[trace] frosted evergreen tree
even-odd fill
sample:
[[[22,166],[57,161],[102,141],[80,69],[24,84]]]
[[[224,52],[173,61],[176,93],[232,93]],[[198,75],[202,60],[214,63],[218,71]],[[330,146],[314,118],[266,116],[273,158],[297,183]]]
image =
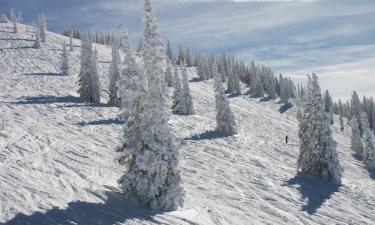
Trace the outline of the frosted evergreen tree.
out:
[[[178,99],[181,94],[182,90],[181,78],[180,77],[179,72],[177,67],[175,67],[174,74],[174,89],[172,97],[173,101],[173,105],[178,104],[176,103],[180,100]]]
[[[169,111],[162,86],[163,80],[163,60],[165,53],[162,48],[162,43],[159,36],[157,27],[152,14],[151,4],[149,0],[145,0],[145,27],[143,41],[144,74],[147,82],[143,85],[145,90],[138,95],[135,102],[134,107],[125,126],[124,139],[124,144],[119,150],[120,154],[119,163],[126,168],[124,175],[118,180],[126,198],[134,198],[154,210],[161,210],[165,211],[174,210],[183,204],[183,191],[178,159],[178,151],[168,127]]]
[[[260,78],[259,76],[256,76],[255,80],[256,79],[255,83],[256,85],[256,87],[255,92],[258,97],[263,98],[265,94],[264,88]]]
[[[73,40],[73,32],[74,31],[70,30],[69,35],[69,43],[70,51],[73,52],[74,51]]]
[[[17,19],[16,18],[13,22],[13,33],[18,33]]]
[[[188,79],[187,73],[187,69],[185,65],[183,65],[182,68],[182,87],[181,91],[177,92],[174,92],[177,94],[173,96],[172,111],[174,114],[183,115],[190,115],[194,114],[193,104],[192,97],[190,93],[190,89]]]
[[[234,84],[233,88],[234,88],[233,92],[237,94],[241,94],[240,78],[239,74],[236,70],[234,66],[233,68],[233,76],[232,76],[234,80],[233,81],[233,86]]]
[[[362,105],[360,100],[356,91],[354,91],[352,95],[351,102],[351,117],[356,117],[358,121],[359,129],[360,129],[361,137],[363,136],[363,129],[362,114],[363,110],[362,109]]]
[[[138,93],[143,91],[144,87],[142,82],[144,82],[144,78],[136,62],[132,46],[127,29],[123,26],[121,30],[122,34],[122,37],[121,41],[122,45],[122,49],[124,52],[124,59],[121,68],[120,75],[120,79],[117,85],[120,93],[121,106],[121,110],[120,117],[123,121],[127,121],[127,120],[131,113],[133,109]]]
[[[41,42],[45,42],[46,40],[46,36],[47,24],[45,15],[43,13],[39,15],[39,26],[40,34]]]
[[[359,126],[357,122],[358,121],[356,117],[353,117],[351,120],[351,150],[355,156],[361,156],[363,155],[364,147],[362,143],[362,142],[360,134]]]
[[[119,63],[120,59],[118,51],[118,46],[114,45],[112,49],[112,58],[109,72],[110,80],[108,90],[109,88],[109,99],[108,104],[115,106],[121,106],[121,100],[119,96],[118,90],[118,86],[117,84],[120,77],[119,67]]]
[[[33,45],[33,48],[39,49],[41,48],[41,44],[40,37],[39,29],[35,27],[35,36],[36,38]]]
[[[167,42],[167,44],[166,53],[169,60],[173,60],[173,55],[170,43],[169,39]]]
[[[97,66],[97,52],[93,50],[91,39],[90,41],[86,36],[82,41],[81,65],[79,76],[79,87],[78,92],[80,95],[80,97],[85,99],[91,103],[100,103],[100,89],[99,76]]]
[[[172,67],[170,62],[168,62],[167,65],[168,65],[166,69],[165,76],[165,81],[168,87],[173,87],[174,85],[173,76]]]
[[[375,139],[373,131],[371,130],[367,121],[368,121],[367,117],[365,113],[362,113],[363,128],[364,134],[364,163],[365,167],[369,170],[375,170]]]
[[[338,155],[336,148],[336,142],[333,140],[331,131],[329,125],[329,116],[324,110],[322,95],[317,76],[313,73],[313,78],[309,77],[303,107],[303,114],[299,126],[300,152],[297,163],[297,166],[301,171],[312,175],[319,176],[326,180],[331,180],[337,184],[341,184],[342,168],[339,162]]]
[[[237,134],[237,127],[234,114],[231,109],[227,97],[226,97],[221,77],[219,73],[218,74],[218,69],[216,63],[215,63],[213,68],[214,76],[215,101],[216,115],[216,120],[217,126],[216,130],[222,132],[232,135]]]
[[[344,131],[344,121],[343,116],[341,113],[339,116],[340,130],[343,131]]]
[[[62,59],[61,70],[63,75],[69,75],[70,68],[69,65],[67,51],[66,45],[65,43],[63,44]]]

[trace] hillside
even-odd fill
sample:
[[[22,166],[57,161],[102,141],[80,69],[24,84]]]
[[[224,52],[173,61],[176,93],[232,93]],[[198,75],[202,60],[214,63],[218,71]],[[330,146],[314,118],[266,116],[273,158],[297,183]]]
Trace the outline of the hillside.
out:
[[[175,212],[155,214],[132,202],[126,202],[122,198],[116,182],[122,170],[114,161],[114,151],[121,142],[122,125],[116,118],[119,109],[103,104],[90,106],[77,97],[77,74],[79,69],[80,41],[76,40],[74,53],[69,52],[73,75],[63,76],[59,74],[62,44],[68,38],[48,32],[48,41],[41,50],[31,48],[33,28],[21,25],[18,34],[11,33],[11,25],[0,24],[0,47],[4,50],[0,55],[0,94],[2,123],[0,135],[0,224],[31,224],[35,225],[66,224],[240,224],[372,224],[375,219],[375,181],[362,166],[362,162],[354,158],[349,152],[350,140],[350,130],[347,125],[342,133],[336,125],[332,126],[334,137],[338,144],[339,157],[344,168],[343,186],[338,187],[311,176],[297,174],[295,164],[298,154],[298,126],[293,109],[284,113],[278,111],[280,105],[273,102],[262,102],[245,94],[238,96],[230,96],[231,105],[239,125],[239,135],[226,137],[214,132],[215,124],[214,99],[212,81],[190,82],[196,114],[192,116],[172,116],[170,123],[171,129],[181,142],[181,166],[186,194],[184,209]],[[111,50],[107,46],[95,45],[99,53],[99,68],[102,84],[102,103],[107,101],[108,70]],[[195,77],[195,69],[190,69],[190,78]],[[290,137],[291,143],[285,144],[285,135]],[[248,90],[244,86],[243,93]]]

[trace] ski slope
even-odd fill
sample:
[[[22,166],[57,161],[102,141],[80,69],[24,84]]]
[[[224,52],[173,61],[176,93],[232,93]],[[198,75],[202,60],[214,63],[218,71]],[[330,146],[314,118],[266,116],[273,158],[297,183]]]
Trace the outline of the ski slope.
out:
[[[191,91],[194,98],[195,116],[172,116],[170,126],[180,143],[181,166],[186,194],[184,207],[178,211],[166,213],[153,213],[134,202],[124,200],[116,182],[123,170],[114,161],[116,147],[121,143],[122,125],[116,118],[119,109],[104,104],[107,100],[108,72],[111,48],[94,44],[99,53],[99,70],[101,75],[103,104],[90,106],[77,97],[77,74],[79,70],[80,40],[74,40],[75,52],[69,52],[72,76],[63,76],[59,74],[63,41],[68,42],[68,38],[48,32],[48,40],[40,50],[31,48],[33,28],[20,25],[18,34],[11,33],[11,24],[0,24],[0,47],[4,50],[0,55],[0,99],[1,103],[0,138],[0,224],[16,225],[86,224],[182,224],[222,225],[273,224],[375,224],[375,181],[362,166],[362,162],[350,155],[350,128],[346,125],[344,133],[340,131],[337,125],[332,126],[334,137],[338,144],[339,157],[344,168],[343,186],[338,187],[314,177],[298,174],[295,168],[298,152],[298,125],[293,108],[283,114],[279,112],[280,105],[274,102],[262,102],[245,94],[229,98],[239,126],[239,134],[235,136],[225,136],[215,132],[215,117],[212,81],[194,82],[195,68],[189,69]],[[291,141],[285,145],[286,134]],[[243,94],[248,90],[244,86]]]

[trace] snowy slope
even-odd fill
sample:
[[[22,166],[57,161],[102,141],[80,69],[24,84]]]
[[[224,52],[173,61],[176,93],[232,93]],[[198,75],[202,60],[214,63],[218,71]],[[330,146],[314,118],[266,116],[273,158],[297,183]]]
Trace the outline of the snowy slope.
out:
[[[114,151],[121,141],[122,125],[116,120],[117,108],[100,105],[87,105],[78,98],[76,81],[79,64],[80,41],[75,40],[76,47],[70,58],[75,73],[71,76],[59,76],[61,44],[69,39],[49,32],[48,43],[40,50],[32,49],[32,27],[21,26],[18,34],[11,33],[11,26],[0,24],[0,47],[5,50],[0,55],[0,87],[1,115],[4,119],[0,137],[0,224],[145,224],[342,224],[373,224],[375,220],[375,181],[362,167],[361,162],[351,156],[349,149],[350,144],[349,127],[342,133],[335,124],[333,128],[341,162],[345,169],[343,180],[344,185],[339,187],[323,182],[318,178],[297,174],[295,167],[298,151],[297,123],[293,109],[285,113],[280,113],[278,104],[271,102],[261,102],[247,95],[231,96],[230,101],[239,126],[239,135],[226,137],[214,132],[215,124],[214,99],[212,81],[190,82],[196,112],[194,116],[172,116],[170,123],[172,130],[181,142],[181,164],[186,195],[184,208],[175,212],[156,214],[133,202],[127,202],[122,199],[116,181],[122,170],[114,161]],[[96,44],[99,54],[103,103],[107,100],[107,77],[110,58],[110,48]],[[287,134],[292,142],[286,146],[284,139]],[[195,70],[190,69],[190,78],[194,78]]]

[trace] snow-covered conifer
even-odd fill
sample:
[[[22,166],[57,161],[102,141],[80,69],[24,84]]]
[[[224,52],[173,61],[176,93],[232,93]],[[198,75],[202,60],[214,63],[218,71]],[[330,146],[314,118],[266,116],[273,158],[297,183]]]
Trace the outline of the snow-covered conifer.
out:
[[[46,36],[47,24],[45,15],[43,13],[39,15],[39,26],[40,36],[41,42],[45,42],[46,40]]]
[[[33,48],[39,49],[41,48],[40,33],[38,28],[36,26],[35,28],[35,36],[36,38],[33,45]]]
[[[364,158],[364,164],[367,169],[371,170],[375,170],[375,139],[373,131],[371,130],[367,121],[368,121],[367,117],[365,113],[362,113],[363,128],[364,132],[364,154],[363,160]]]
[[[129,36],[127,28],[123,26],[120,30],[121,34],[122,33],[120,42],[122,47],[121,48],[124,53],[124,57],[123,62],[121,66],[120,77],[119,82],[117,82],[118,89],[120,93],[121,107],[121,111],[120,116],[121,120],[126,121],[130,115],[133,109],[138,93],[143,91],[144,87],[143,87],[141,82],[144,82],[144,78],[136,62],[135,57],[132,45]]]
[[[74,31],[70,30],[69,35],[69,47],[71,52],[75,51],[74,50],[73,41],[73,32]]]
[[[174,85],[173,75],[171,63],[170,62],[166,63],[168,64],[165,72],[165,81],[168,87],[173,87]]]
[[[359,127],[357,118],[354,116],[351,120],[351,150],[354,155],[361,156],[363,155],[364,147],[361,139]]]
[[[218,69],[216,63],[215,63],[213,68],[214,76],[215,101],[216,115],[216,120],[217,126],[216,130],[222,132],[232,135],[237,134],[237,127],[234,114],[231,109],[227,97],[226,97],[221,77],[219,73],[218,74]]]
[[[118,87],[118,81],[120,77],[119,67],[119,63],[120,59],[118,51],[118,46],[114,45],[112,49],[112,58],[109,72],[110,80],[108,90],[109,88],[109,97],[108,104],[115,106],[121,106],[121,100],[119,96]]]
[[[62,61],[61,68],[62,74],[67,75],[69,75],[69,71],[70,69],[68,59],[66,44],[64,42],[63,46],[62,57]]]
[[[181,69],[182,71],[182,87],[181,91],[177,92],[176,90],[176,95],[174,95],[172,107],[172,111],[174,114],[183,115],[190,115],[194,114],[193,104],[192,97],[190,93],[190,89],[188,79],[187,73],[187,69],[185,65],[183,65]]]
[[[313,78],[309,77],[309,78],[303,106],[303,114],[299,126],[300,148],[300,152],[297,163],[297,167],[303,172],[313,175],[320,176],[324,179],[333,181],[338,184],[341,184],[342,168],[339,162],[338,155],[336,148],[336,144],[332,137],[332,134],[329,125],[329,116],[324,110],[322,95],[317,76],[313,73]]]
[[[79,76],[79,87],[78,92],[81,98],[87,99],[90,103],[100,103],[100,89],[99,76],[97,66],[97,52],[93,50],[92,43],[86,35],[82,41],[81,65]]]
[[[119,180],[120,184],[125,196],[137,199],[143,204],[154,210],[174,210],[183,204],[183,191],[178,159],[178,151],[168,127],[169,113],[168,105],[163,92],[163,60],[165,53],[163,49],[157,27],[153,17],[150,0],[145,0],[145,27],[143,41],[144,46],[143,51],[145,80],[144,91],[137,95],[134,107],[125,126],[124,137],[124,145],[119,149],[120,155],[119,160],[120,164],[125,166],[126,170],[124,174]]]
[[[344,131],[344,122],[342,114],[339,115],[340,130],[343,131]]]
[[[13,22],[13,33],[18,33],[17,19],[16,18]]]

